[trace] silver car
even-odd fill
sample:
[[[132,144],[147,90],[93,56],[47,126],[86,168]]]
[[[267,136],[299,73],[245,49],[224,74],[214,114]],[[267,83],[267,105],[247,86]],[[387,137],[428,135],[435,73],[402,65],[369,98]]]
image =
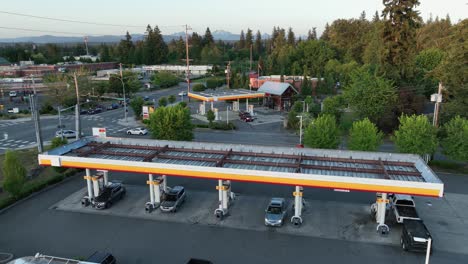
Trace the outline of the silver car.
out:
[[[285,221],[287,214],[287,209],[286,200],[283,198],[271,198],[270,202],[265,211],[265,225],[268,226],[282,226]]]
[[[164,195],[164,199],[161,203],[160,206],[160,210],[164,212],[176,212],[180,206],[184,203],[186,196],[185,190],[184,187],[180,186],[174,186],[169,192]]]

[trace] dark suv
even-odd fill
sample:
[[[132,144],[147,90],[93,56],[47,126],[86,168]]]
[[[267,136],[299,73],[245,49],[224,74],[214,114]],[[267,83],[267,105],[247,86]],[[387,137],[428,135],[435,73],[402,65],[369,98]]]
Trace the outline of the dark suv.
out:
[[[94,198],[93,202],[92,204],[94,208],[99,209],[104,209],[109,208],[112,204],[118,200],[120,200],[125,196],[126,190],[122,183],[116,182],[114,182],[104,187],[100,195]]]
[[[403,250],[408,251],[427,251],[428,241],[430,237],[432,241],[432,238],[428,230],[422,220],[405,219],[403,222],[403,226],[401,238],[400,242]],[[432,252],[432,246],[431,249]]]
[[[86,261],[87,262],[99,264],[116,264],[116,260],[114,256],[108,253],[102,252],[95,252],[89,257],[88,258]]]
[[[160,210],[164,212],[176,212],[179,207],[184,203],[186,196],[185,190],[184,187],[180,186],[175,186],[167,193],[166,193],[162,202],[160,205]]]

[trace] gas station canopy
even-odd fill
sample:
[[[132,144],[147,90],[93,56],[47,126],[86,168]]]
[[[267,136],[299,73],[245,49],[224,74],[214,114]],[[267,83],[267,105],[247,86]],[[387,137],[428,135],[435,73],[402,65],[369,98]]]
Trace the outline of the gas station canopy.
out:
[[[264,92],[251,91],[244,89],[230,89],[228,90],[210,90],[202,92],[196,92],[190,91],[187,95],[191,98],[196,99],[207,102],[219,101],[232,100],[242,99],[261,98],[265,96]]]
[[[168,175],[239,181],[277,184],[334,189],[406,194],[422,196],[443,197],[444,185],[440,180],[418,155],[406,154],[313,149],[303,148],[269,147],[264,146],[172,141],[102,137],[88,137],[38,155],[39,165],[93,169],[151,174]]]

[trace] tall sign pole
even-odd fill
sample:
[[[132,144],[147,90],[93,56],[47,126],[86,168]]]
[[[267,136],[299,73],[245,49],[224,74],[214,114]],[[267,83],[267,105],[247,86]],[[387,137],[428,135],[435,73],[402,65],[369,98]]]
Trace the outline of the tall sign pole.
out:
[[[187,25],[185,25],[185,33],[186,51],[186,67],[187,65],[186,72],[187,90],[187,95],[189,102],[190,100],[190,96],[189,98],[188,94],[190,91],[190,66],[189,61],[190,63],[189,55],[189,51],[188,34],[188,30],[192,29]]]
[[[74,77],[75,89],[76,93],[77,101],[75,109],[75,124],[76,136],[76,140],[79,140],[81,135],[80,116],[80,105],[79,88],[77,79],[76,72],[74,72]]]
[[[43,152],[43,145],[41,133],[40,121],[40,117],[37,104],[37,95],[35,87],[35,82],[34,77],[35,76],[31,75],[32,79],[33,93],[30,97],[30,101],[31,109],[32,116],[35,127],[36,137],[38,152],[41,153]]]
[[[443,87],[442,82],[439,82],[438,93],[439,94],[436,94],[435,102],[434,115],[433,122],[433,126],[437,128],[438,126],[439,120],[440,104],[442,100],[442,93]]]

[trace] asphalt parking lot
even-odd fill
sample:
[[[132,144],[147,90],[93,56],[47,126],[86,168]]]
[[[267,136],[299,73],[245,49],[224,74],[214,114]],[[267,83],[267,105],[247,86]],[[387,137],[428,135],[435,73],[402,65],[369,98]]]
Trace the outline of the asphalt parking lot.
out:
[[[37,252],[66,257],[86,257],[96,250],[113,252],[120,263],[132,263],[143,264],[164,263],[185,264],[190,257],[206,258],[217,264],[238,263],[341,263],[424,263],[424,255],[401,251],[399,246],[392,244],[369,243],[338,239],[289,234],[278,228],[270,228],[262,231],[173,221],[120,216],[58,210],[50,209],[77,191],[83,193],[84,182],[81,176],[76,177],[17,205],[0,215],[0,226],[4,227],[0,233],[0,250],[18,256],[31,255]],[[257,205],[252,205],[261,211],[256,213],[261,217],[265,206],[266,197],[279,196],[288,197],[291,193],[291,187],[274,185],[239,183],[235,182],[232,189],[244,197],[253,196],[263,200]],[[337,193],[332,191],[317,189],[305,189],[306,197],[319,203],[326,201],[336,202],[344,206],[358,204],[364,208],[373,195],[369,193]],[[216,197],[215,182],[181,177],[170,177],[169,182],[173,185],[184,185],[190,193],[195,192],[208,193],[207,204],[196,208],[209,215],[206,219],[214,220],[212,211],[217,202]],[[143,193],[134,193],[141,199],[135,207],[138,212],[144,211],[141,202],[146,202],[148,193],[144,175],[118,173],[110,175],[111,179],[118,179],[132,185],[139,185]],[[443,250],[436,250],[431,258],[431,263],[464,263],[467,258],[466,252],[461,254]],[[337,220],[335,214],[323,216],[317,215],[324,222]],[[456,237],[464,234],[458,234],[453,241],[448,241],[447,247],[455,247],[457,243],[463,244]],[[257,219],[255,224],[261,227],[262,221]],[[236,205],[234,203],[232,215],[234,219]],[[189,206],[181,208],[179,212],[183,212]],[[431,208],[437,208],[435,201]],[[310,219],[305,219],[306,223],[311,223]],[[249,216],[249,221],[256,218]],[[450,220],[448,215],[444,221]],[[173,214],[166,217],[177,216]],[[464,247],[466,243],[458,246]],[[296,230],[302,231],[302,227]]]
[[[96,210],[91,207],[83,207],[80,200],[86,192],[86,188],[79,190],[53,206],[49,209],[68,211],[79,213],[85,213],[145,219],[157,221],[164,221],[239,229],[258,231],[268,231],[273,228],[264,226],[264,211],[271,197],[262,196],[238,195],[232,202],[229,210],[230,215],[222,220],[217,219],[213,214],[218,205],[218,192],[187,191],[187,200],[176,213],[166,213],[156,210],[151,213],[146,213],[143,206],[149,199],[148,188],[141,186],[127,186],[127,196],[107,210]],[[284,234],[316,237],[393,245],[398,245],[399,241],[400,227],[396,226],[389,236],[380,236],[375,231],[376,224],[369,215],[369,206],[358,204],[344,204],[339,202],[311,200],[305,197],[306,202],[303,214],[304,223],[299,228],[293,225],[288,221],[292,215],[292,198],[288,200],[288,218],[284,226],[274,228],[276,232]]]

